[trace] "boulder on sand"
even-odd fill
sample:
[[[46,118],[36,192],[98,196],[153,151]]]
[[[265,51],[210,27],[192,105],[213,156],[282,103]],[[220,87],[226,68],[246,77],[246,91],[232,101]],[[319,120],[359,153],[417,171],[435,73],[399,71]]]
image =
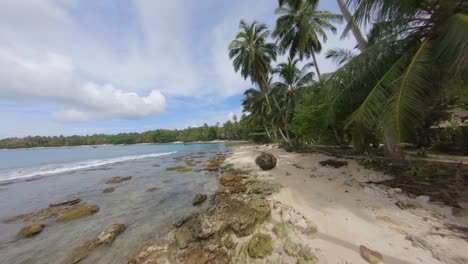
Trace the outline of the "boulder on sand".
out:
[[[17,237],[24,238],[28,238],[34,236],[38,234],[42,231],[45,226],[40,224],[32,224],[34,225],[29,225],[22,228],[21,229],[17,234]]]
[[[265,153],[263,153],[255,159],[256,164],[263,170],[265,171],[270,170],[276,167],[277,160],[276,157],[271,154]]]

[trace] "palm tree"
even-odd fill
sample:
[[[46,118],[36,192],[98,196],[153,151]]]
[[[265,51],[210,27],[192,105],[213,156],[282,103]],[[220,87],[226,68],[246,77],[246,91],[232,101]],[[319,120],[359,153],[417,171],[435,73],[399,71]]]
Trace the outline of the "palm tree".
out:
[[[281,15],[276,22],[276,27],[272,35],[277,38],[278,45],[281,53],[285,53],[289,50],[289,56],[293,58],[298,55],[301,60],[305,57],[308,58],[312,57],[319,81],[323,81],[316,59],[315,53],[319,53],[322,49],[321,39],[325,43],[327,40],[326,30],[336,33],[337,29],[331,22],[342,22],[341,15],[331,13],[327,11],[322,11],[316,10],[316,6],[315,1],[294,1],[293,5],[289,1],[284,5],[280,7],[275,11]],[[280,5],[283,3],[280,0]]]
[[[255,21],[250,24],[241,19],[240,26],[241,32],[238,33],[235,39],[231,43],[229,47],[229,56],[233,61],[234,68],[237,73],[239,71],[244,79],[250,78],[252,82],[257,84],[261,87],[266,87],[268,80],[268,76],[271,66],[271,62],[276,60],[277,53],[275,44],[267,42],[267,39],[270,33],[265,24],[260,24]]]
[[[367,48],[368,44],[355,21],[354,21],[352,16],[344,0],[337,0],[339,7],[344,18],[348,25],[347,26],[343,34],[344,37],[350,28],[358,44],[358,46],[361,52],[365,50]]]
[[[259,125],[263,127],[269,138],[271,138],[270,133],[268,127],[271,123],[271,108],[269,107],[269,103],[266,99],[268,97],[266,89],[260,89],[250,88],[244,92],[244,97],[242,101],[243,112],[248,114],[249,121]],[[276,142],[278,140],[276,130],[272,127]]]
[[[399,143],[414,135],[425,119],[429,108],[437,103],[439,97],[452,89],[466,87],[468,78],[468,15],[468,2],[461,0],[426,1],[392,0],[349,0],[350,4],[355,7],[356,12],[353,18],[358,24],[379,23],[386,30],[379,30],[380,35],[374,43],[360,54],[352,58],[342,67],[335,72],[327,82],[320,100],[326,104],[327,125],[336,124],[348,119],[347,126],[353,130],[353,138],[362,138],[369,130],[381,129],[387,153],[396,158],[401,158],[401,153],[398,147]],[[354,142],[363,142],[361,139]]]

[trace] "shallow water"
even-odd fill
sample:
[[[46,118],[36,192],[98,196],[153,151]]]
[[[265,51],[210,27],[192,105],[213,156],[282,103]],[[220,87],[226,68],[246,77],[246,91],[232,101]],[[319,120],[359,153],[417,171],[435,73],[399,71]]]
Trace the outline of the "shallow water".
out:
[[[197,152],[207,152],[203,156],[193,159],[204,161],[193,168],[203,169],[207,160],[228,149],[227,145],[222,144],[203,144],[177,145],[173,144],[106,147],[105,156],[93,152],[100,148],[63,149],[60,156],[60,148],[54,149],[55,153],[50,159],[49,164],[43,156],[50,153],[51,149],[34,149],[34,155],[42,155],[42,161],[31,166],[42,167],[53,164],[76,164],[77,162],[120,158],[118,157],[138,156],[137,158],[127,159],[98,166],[86,167],[61,173],[49,174],[0,186],[0,219],[10,218],[16,215],[35,211],[46,207],[50,204],[73,198],[81,198],[83,203],[99,205],[101,211],[89,217],[62,224],[55,223],[53,219],[41,222],[47,225],[42,233],[29,239],[17,239],[16,234],[20,228],[29,223],[19,222],[10,224],[0,223],[0,263],[65,263],[72,250],[93,238],[108,226],[115,223],[121,223],[127,225],[127,230],[119,236],[111,247],[103,246],[81,263],[126,263],[128,255],[146,241],[157,238],[169,231],[169,225],[181,217],[204,208],[191,206],[192,198],[197,193],[213,193],[217,186],[218,174],[206,171],[181,173],[174,171],[166,171],[167,167],[179,165],[185,166],[185,162],[178,162],[173,158],[186,155],[200,156]],[[118,184],[106,184],[106,181],[116,176],[133,176],[132,180]],[[117,188],[113,193],[103,194],[102,190],[112,186]],[[79,153],[78,157],[59,157],[69,154]],[[161,156],[152,155],[145,157],[140,156],[156,153],[167,153]],[[157,187],[156,192],[145,192],[150,187]],[[91,154],[88,156],[82,153],[87,151]],[[19,157],[16,153],[9,158]]]

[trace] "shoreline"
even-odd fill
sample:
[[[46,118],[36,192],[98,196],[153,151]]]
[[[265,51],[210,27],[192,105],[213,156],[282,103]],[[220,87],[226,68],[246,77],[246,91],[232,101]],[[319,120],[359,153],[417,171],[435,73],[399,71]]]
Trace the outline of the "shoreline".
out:
[[[459,237],[457,233],[447,227],[451,225],[468,226],[468,217],[456,217],[452,215],[451,207],[408,197],[408,195],[397,189],[393,189],[380,185],[366,184],[370,181],[377,182],[386,180],[391,177],[377,171],[364,168],[351,159],[338,158],[316,153],[308,154],[290,153],[271,145],[250,145],[234,148],[234,153],[227,161],[234,164],[234,168],[252,171],[257,177],[282,185],[279,192],[270,198],[275,203],[290,206],[317,225],[318,233],[314,238],[304,242],[309,247],[322,256],[324,260],[317,263],[366,263],[361,254],[360,246],[364,246],[380,253],[383,257],[383,263],[465,263],[468,259],[468,242]],[[263,152],[272,154],[279,160],[276,168],[270,171],[261,171],[255,164],[255,157]],[[345,167],[337,168],[319,165],[319,162],[329,159],[348,162]],[[399,209],[398,204],[408,205],[407,209]]]

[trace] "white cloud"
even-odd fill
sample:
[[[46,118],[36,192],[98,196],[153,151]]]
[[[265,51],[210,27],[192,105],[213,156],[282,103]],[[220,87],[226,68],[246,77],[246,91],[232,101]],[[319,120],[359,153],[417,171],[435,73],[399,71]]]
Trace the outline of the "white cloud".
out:
[[[26,99],[59,102],[67,106],[71,106],[79,109],[67,110],[53,115],[56,120],[69,121],[85,121],[98,118],[116,117],[134,119],[147,117],[162,112],[166,104],[165,97],[157,90],[153,90],[146,96],[140,96],[134,92],[127,92],[120,90],[109,84],[101,85],[94,83],[81,81],[76,74],[74,65],[69,58],[58,54],[50,53],[43,56],[32,58],[21,56],[9,50],[0,48],[0,79],[2,83],[0,87],[0,96],[16,100],[22,100]]]

